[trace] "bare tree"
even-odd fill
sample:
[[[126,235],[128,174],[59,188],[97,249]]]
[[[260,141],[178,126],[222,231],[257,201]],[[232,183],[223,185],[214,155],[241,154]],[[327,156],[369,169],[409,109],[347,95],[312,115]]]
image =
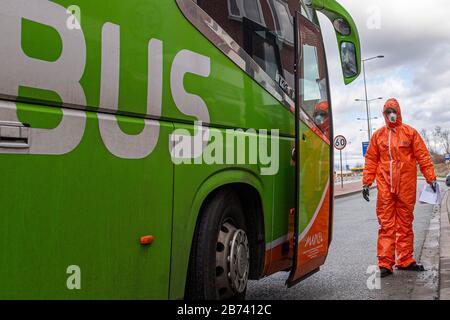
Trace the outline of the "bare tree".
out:
[[[441,144],[441,136],[442,128],[440,126],[436,126],[432,134],[433,136],[433,140],[436,152],[437,152]]]
[[[432,143],[428,130],[426,129],[421,129],[420,132],[420,134],[426,145],[428,150],[431,154],[433,154],[435,153],[435,149],[433,145],[432,147]]]
[[[448,129],[443,129],[439,126],[436,126],[433,132],[433,134],[435,145],[439,146],[443,152],[448,153],[450,153],[450,130]]]
[[[446,154],[450,154],[450,130],[442,130],[441,133],[441,144]]]

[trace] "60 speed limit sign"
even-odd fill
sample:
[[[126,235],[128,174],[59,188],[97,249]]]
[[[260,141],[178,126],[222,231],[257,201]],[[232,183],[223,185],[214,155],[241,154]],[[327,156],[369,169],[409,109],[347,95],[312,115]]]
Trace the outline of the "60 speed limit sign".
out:
[[[337,136],[336,136],[334,140],[334,147],[338,150],[342,150],[346,147],[347,143],[347,141],[345,137],[341,135]]]

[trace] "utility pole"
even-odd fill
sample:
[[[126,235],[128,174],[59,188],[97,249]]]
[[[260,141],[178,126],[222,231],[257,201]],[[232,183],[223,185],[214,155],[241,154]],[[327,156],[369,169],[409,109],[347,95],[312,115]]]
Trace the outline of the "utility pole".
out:
[[[363,66],[363,77],[364,81],[365,97],[364,102],[365,100],[366,106],[367,122],[368,141],[372,140],[371,139],[371,126],[370,121],[369,106],[369,102],[367,89],[366,74],[365,66],[365,62],[368,61],[375,59],[379,59],[384,58],[384,55],[380,55],[378,56],[365,59],[362,60]]]

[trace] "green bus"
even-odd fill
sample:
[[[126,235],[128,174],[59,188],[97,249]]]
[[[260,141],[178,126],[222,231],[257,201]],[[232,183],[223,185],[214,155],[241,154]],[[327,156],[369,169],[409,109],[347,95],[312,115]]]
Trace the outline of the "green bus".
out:
[[[332,235],[333,203],[333,127],[326,58],[317,12],[325,14],[334,26],[341,56],[344,80],[347,85],[358,77],[360,70],[360,43],[355,23],[347,11],[333,0],[0,0],[0,299],[218,299],[245,298],[248,279],[259,279],[280,271],[290,272],[286,285],[292,286],[318,270],[325,261]]]

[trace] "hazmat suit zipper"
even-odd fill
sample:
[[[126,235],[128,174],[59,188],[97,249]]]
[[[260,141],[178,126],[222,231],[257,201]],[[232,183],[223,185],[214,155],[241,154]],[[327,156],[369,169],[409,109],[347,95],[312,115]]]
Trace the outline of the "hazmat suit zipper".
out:
[[[390,159],[390,181],[391,193],[393,193],[393,176],[392,172],[393,168],[393,160],[391,148],[391,134],[392,130],[389,128],[388,144]]]
[[[399,168],[398,170],[399,161],[396,161],[396,177],[395,175],[396,183],[396,188],[395,188],[397,195],[399,191],[399,173],[398,175]]]

